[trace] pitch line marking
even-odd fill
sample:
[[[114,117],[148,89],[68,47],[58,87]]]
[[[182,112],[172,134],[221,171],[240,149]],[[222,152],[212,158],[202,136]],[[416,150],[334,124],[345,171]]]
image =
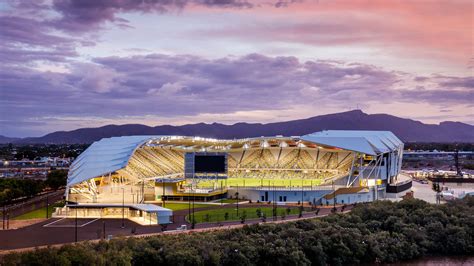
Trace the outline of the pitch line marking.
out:
[[[61,219],[54,221],[45,225],[43,225],[43,227],[47,227],[56,223],[65,219],[67,218],[61,218]]]

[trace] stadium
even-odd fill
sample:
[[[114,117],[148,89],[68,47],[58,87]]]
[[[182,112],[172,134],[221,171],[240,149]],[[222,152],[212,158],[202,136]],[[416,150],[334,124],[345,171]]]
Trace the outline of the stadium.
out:
[[[130,136],[106,138],[95,142],[74,161],[69,170],[66,192],[67,206],[56,211],[56,216],[66,216],[79,215],[83,217],[124,217],[142,223],[149,221],[154,224],[168,224],[173,211],[160,206],[163,201],[189,201],[210,202],[225,198],[237,198],[260,202],[322,204],[367,202],[386,197],[389,186],[396,184],[401,167],[403,144],[393,133],[386,131],[356,131],[328,130],[301,136],[284,137],[280,136],[228,140],[187,136]]]

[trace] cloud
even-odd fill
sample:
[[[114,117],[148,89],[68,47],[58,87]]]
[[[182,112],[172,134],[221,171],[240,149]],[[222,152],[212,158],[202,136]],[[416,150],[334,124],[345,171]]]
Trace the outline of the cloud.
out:
[[[157,88],[148,89],[147,94],[151,95],[173,97],[174,96],[183,90],[184,86],[180,82],[176,82],[174,83],[167,83],[157,89]]]
[[[466,88],[474,89],[474,77],[439,77],[437,78],[443,80],[439,82],[441,86],[449,87]]]
[[[116,16],[121,13],[135,12],[146,13],[163,13],[181,9],[188,5],[198,5],[208,7],[231,8],[252,8],[254,5],[244,0],[149,0],[145,1],[141,0],[54,0],[53,5],[54,10],[60,13],[61,17],[54,21],[56,27],[68,31],[75,31],[80,32],[99,28],[104,22],[111,22],[123,26],[128,24],[128,20]]]
[[[289,112],[294,116],[313,115],[323,112],[335,112],[352,108],[359,104],[384,112],[391,112],[382,106],[394,105],[401,109],[407,104],[439,106],[439,110],[452,106],[472,109],[472,90],[468,88],[446,86],[456,81],[462,80],[466,77],[449,77],[429,76],[417,81],[409,74],[385,70],[371,65],[326,61],[301,61],[294,57],[270,57],[259,54],[211,59],[187,55],[148,54],[139,56],[94,58],[92,62],[72,62],[66,73],[45,72],[21,67],[7,69],[0,73],[0,83],[2,87],[2,96],[0,100],[0,118],[6,124],[18,122],[41,121],[51,121],[46,117],[99,117],[107,121],[124,117],[160,117],[180,121],[182,117],[198,117],[203,114],[215,115],[217,121],[224,114],[235,114],[234,119],[244,119],[243,114],[248,116],[255,112],[275,116]],[[55,128],[61,121],[48,125]],[[405,108],[405,112],[416,112],[416,110]],[[72,121],[65,121],[71,126]]]
[[[47,12],[49,7],[41,2],[34,3],[29,1],[25,2],[10,2],[12,10],[1,10],[0,17],[0,62],[3,66],[12,64],[23,65],[27,64],[31,66],[39,62],[63,63],[72,58],[79,57],[76,48],[84,46],[91,46],[95,44],[91,39],[82,39],[72,36],[58,33],[55,29],[49,22]]]
[[[113,70],[113,69],[94,64],[74,64],[75,67],[73,71],[77,81],[72,84],[78,88],[87,91],[94,91],[98,93],[106,93],[110,92],[118,87],[121,74],[120,74]]]
[[[288,6],[288,1],[281,1],[279,5],[287,7],[282,12],[278,9],[269,10],[264,15],[258,10],[249,11],[254,15],[252,23],[244,23],[237,25],[219,26],[194,30],[188,33],[197,37],[226,39],[236,42],[258,43],[276,46],[280,44],[317,47],[334,49],[338,47],[345,48],[349,52],[357,52],[355,48],[371,50],[370,52],[384,56],[391,54],[420,58],[427,60],[441,60],[465,65],[470,61],[469,56],[472,52],[472,19],[472,3],[468,1],[453,1],[449,3],[418,1],[403,2],[397,1],[355,1],[306,1]]]

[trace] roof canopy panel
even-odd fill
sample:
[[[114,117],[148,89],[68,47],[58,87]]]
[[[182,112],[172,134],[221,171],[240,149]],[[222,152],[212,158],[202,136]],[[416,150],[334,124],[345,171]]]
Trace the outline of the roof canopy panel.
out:
[[[377,153],[374,148],[365,138],[359,137],[350,138],[340,137],[327,137],[315,136],[310,134],[301,137],[302,141],[303,140],[309,141],[317,144],[329,146],[352,151],[363,153],[371,155],[376,155]]]
[[[68,186],[80,183],[89,179],[116,171],[124,168],[127,164],[129,159],[137,147],[151,138],[160,136],[125,136],[123,137],[119,137],[105,138],[95,142],[75,160],[71,166],[68,176]]]
[[[302,136],[301,139],[313,142],[319,144],[332,146],[340,148],[359,152],[371,155],[375,155],[379,153],[384,153],[397,150],[401,147],[403,147],[403,142],[396,137],[391,131],[363,131],[341,130],[328,130]]]

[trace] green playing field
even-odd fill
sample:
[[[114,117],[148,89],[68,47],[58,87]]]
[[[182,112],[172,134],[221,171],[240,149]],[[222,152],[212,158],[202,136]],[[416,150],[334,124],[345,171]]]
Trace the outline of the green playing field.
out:
[[[165,205],[164,207],[175,211],[179,210],[188,209],[189,207],[189,203],[187,202],[180,203],[172,202],[169,203],[165,203]],[[212,207],[214,205],[194,203],[194,208]]]
[[[221,208],[202,211],[195,212],[195,219],[196,223],[210,222],[231,221],[237,221],[242,219],[242,216],[245,212],[245,219],[252,219],[259,218],[259,212],[261,217],[265,212],[265,216],[270,220],[273,215],[273,207],[263,206],[261,207],[255,207],[239,208],[238,214],[236,207],[230,208]],[[278,217],[297,214],[300,212],[298,208],[279,207],[275,210]],[[189,218],[187,215],[186,218],[189,222]],[[256,211],[260,209],[260,212]]]
[[[205,188],[214,187],[215,181],[218,189],[220,187],[222,181],[222,186],[226,186],[237,187],[235,186],[248,187],[272,186],[283,187],[300,187],[303,185],[304,187],[315,186],[321,185],[323,180],[321,179],[267,179],[245,178],[229,178],[226,180],[221,180],[217,181],[209,180],[202,180],[198,182],[198,187]]]
[[[46,212],[47,208],[46,207],[42,207],[44,208],[37,209],[30,212],[25,213],[19,216],[12,218],[15,220],[24,220],[42,218],[46,218]],[[55,207],[60,207],[64,206],[64,202],[57,202],[49,206],[48,211],[48,217],[51,217]]]

